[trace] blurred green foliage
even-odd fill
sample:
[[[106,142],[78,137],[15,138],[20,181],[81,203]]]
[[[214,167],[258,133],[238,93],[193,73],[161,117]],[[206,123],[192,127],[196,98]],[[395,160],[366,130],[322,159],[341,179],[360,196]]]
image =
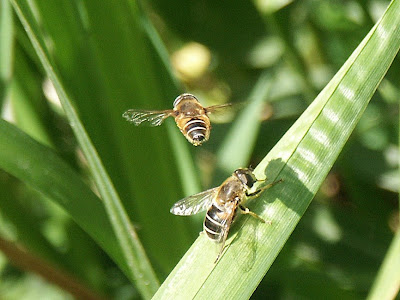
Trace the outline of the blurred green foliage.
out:
[[[246,101],[260,77],[267,74],[270,81],[265,110],[273,110],[270,120],[261,123],[255,143],[248,144],[246,164],[256,166],[342,65],[387,7],[389,1],[239,1],[145,1],[138,3],[131,1],[36,1],[30,2],[46,43],[66,89],[116,188],[161,282],[165,279],[201,229],[202,217],[180,218],[169,214],[169,206],[186,195],[217,185],[232,172],[223,168],[217,158],[232,123],[215,123],[208,143],[195,149],[182,138],[171,119],[159,128],[135,128],[120,116],[127,108],[170,109],[174,98],[183,91],[193,92],[204,105]],[[399,186],[398,161],[398,112],[400,67],[396,59],[322,187],[279,256],[253,295],[253,299],[304,298],[344,299],[365,298],[370,288],[399,223],[398,194]],[[0,170],[0,236],[7,240],[15,242],[51,266],[72,275],[83,286],[101,295],[118,299],[140,298],[137,291],[117,266],[104,252],[68,215],[45,196],[12,175]],[[43,69],[22,26],[7,0],[2,0],[0,5],[0,71],[0,100],[2,116],[59,156],[96,192],[85,161],[62,111],[52,95]],[[30,273],[21,271],[0,254],[0,295],[5,299],[69,298],[68,293]],[[165,64],[163,54],[171,56],[172,67],[178,70],[186,58],[181,53],[195,43],[201,44],[205,65],[197,75],[194,64],[183,65],[190,71],[178,75],[185,89],[181,90],[170,76],[170,66]],[[153,24],[161,39],[153,34],[148,24]]]

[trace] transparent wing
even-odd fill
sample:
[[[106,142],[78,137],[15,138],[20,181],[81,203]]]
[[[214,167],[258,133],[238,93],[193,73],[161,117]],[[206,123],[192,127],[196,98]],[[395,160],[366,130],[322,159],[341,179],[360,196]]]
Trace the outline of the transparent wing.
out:
[[[213,123],[227,123],[232,121],[237,112],[245,106],[245,105],[244,101],[240,103],[229,103],[220,105],[216,105],[208,107],[205,108],[205,110],[210,119]]]
[[[172,110],[153,111],[143,110],[131,109],[124,112],[122,116],[128,121],[136,125],[137,126],[144,122],[148,122],[147,124],[151,126],[157,126],[161,125],[164,120],[168,117],[172,115],[173,115],[174,111]]]
[[[228,103],[226,104],[217,105],[206,107],[205,109],[207,114],[210,113],[220,113],[226,111],[228,109],[238,108],[237,107],[238,104]]]
[[[232,211],[229,215],[225,216],[227,217],[221,221],[221,229],[220,238],[218,241],[218,242],[222,242],[224,244],[227,238],[229,231],[234,219],[235,215],[235,211]]]
[[[214,263],[215,263],[218,261],[222,254],[224,249],[226,240],[232,223],[235,215],[235,210],[232,210],[228,216],[222,220],[221,225],[221,229],[222,229],[218,240],[217,241],[217,242],[222,244],[221,245],[220,251]]]
[[[216,187],[188,197],[182,199],[174,204],[170,210],[171,213],[177,215],[191,215],[196,214],[207,209],[211,206],[213,199],[219,187]]]

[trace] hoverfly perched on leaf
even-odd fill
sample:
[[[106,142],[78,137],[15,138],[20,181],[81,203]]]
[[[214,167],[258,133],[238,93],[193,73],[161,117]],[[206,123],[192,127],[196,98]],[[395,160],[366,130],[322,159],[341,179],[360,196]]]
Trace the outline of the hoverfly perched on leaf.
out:
[[[241,213],[248,214],[264,223],[265,220],[244,206],[244,202],[250,197],[254,197],[282,180],[277,181],[262,187],[253,192],[249,192],[257,181],[264,181],[256,179],[251,169],[246,168],[241,168],[234,171],[234,173],[219,186],[185,198],[174,204],[170,210],[171,213],[177,215],[191,215],[196,214],[202,211],[207,210],[206,216],[203,225],[204,231],[209,238],[214,241],[221,244],[221,249],[214,263],[218,261],[223,251],[230,227],[239,209]]]
[[[211,124],[208,114],[221,110],[233,105],[231,104],[224,104],[207,107],[203,107],[195,96],[191,94],[185,93],[178,96],[173,103],[173,109],[156,111],[133,109],[127,110],[122,116],[137,126],[143,123],[145,123],[151,126],[158,126],[162,124],[165,119],[171,116],[175,118],[175,122],[182,133],[187,139],[191,143],[195,146],[200,145],[209,139]]]

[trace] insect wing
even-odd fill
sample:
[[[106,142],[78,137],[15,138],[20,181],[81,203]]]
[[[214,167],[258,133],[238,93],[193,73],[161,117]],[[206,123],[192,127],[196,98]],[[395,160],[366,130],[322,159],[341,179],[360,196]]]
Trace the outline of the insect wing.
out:
[[[244,107],[244,103],[242,102],[240,103],[229,103],[220,105],[216,105],[208,107],[205,108],[206,113],[210,118],[210,120],[214,123],[226,123],[231,122],[234,117],[238,111]]]
[[[235,105],[232,103],[229,103],[225,104],[217,105],[206,107],[205,109],[207,114],[210,113],[219,113],[223,112],[228,108],[232,108],[237,106],[235,103]]]
[[[219,238],[217,241],[217,242],[222,244],[221,245],[220,251],[214,263],[218,263],[217,262],[221,256],[224,249],[226,240],[232,223],[235,215],[235,212],[236,208],[232,208],[234,209],[230,210],[220,224],[221,226],[221,230]]]
[[[236,209],[237,208],[233,207],[227,211],[225,211],[226,215],[225,217],[221,222],[221,226],[223,229],[221,233],[221,238],[220,242],[226,242],[222,239],[226,238],[228,233],[231,225],[236,214]]]
[[[132,123],[137,126],[144,122],[151,126],[157,126],[161,125],[166,118],[172,115],[173,115],[174,111],[172,110],[155,111],[141,110],[131,109],[126,111],[123,115],[124,118],[128,121]]]
[[[219,188],[213,188],[202,192],[182,199],[174,204],[170,210],[171,213],[177,215],[191,215],[196,214],[207,209],[211,206],[213,199],[215,195]]]

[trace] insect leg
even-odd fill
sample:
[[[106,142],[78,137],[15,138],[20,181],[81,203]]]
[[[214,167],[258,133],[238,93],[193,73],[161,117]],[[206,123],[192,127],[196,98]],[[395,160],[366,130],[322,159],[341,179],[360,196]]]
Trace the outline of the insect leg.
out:
[[[283,180],[284,179],[280,179],[276,181],[264,186],[252,193],[248,194],[247,193],[245,194],[249,197],[255,197],[259,196],[259,194],[265,190],[270,188],[278,183],[282,182]]]
[[[255,213],[249,210],[249,208],[242,206],[244,205],[239,205],[240,210],[241,208],[241,213],[244,214],[248,214],[253,217],[257,219],[263,223],[266,223],[271,224],[271,221],[266,221],[261,217]]]

